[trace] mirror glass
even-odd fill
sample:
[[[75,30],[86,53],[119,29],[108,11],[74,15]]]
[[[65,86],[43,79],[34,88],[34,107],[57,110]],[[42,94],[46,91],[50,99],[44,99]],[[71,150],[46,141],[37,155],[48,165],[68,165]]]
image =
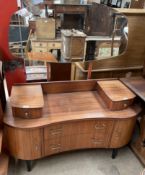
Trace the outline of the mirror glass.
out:
[[[117,59],[117,55],[123,54],[126,50],[128,38],[128,26],[126,17],[110,7],[102,4],[93,3],[93,4],[86,0],[53,0],[22,0],[20,10],[15,13],[11,18],[9,30],[9,48],[12,54],[17,57],[21,58],[25,60],[25,65],[29,65],[31,62],[35,65],[42,65],[48,62],[74,62],[83,61],[98,60],[105,59],[113,57]]]

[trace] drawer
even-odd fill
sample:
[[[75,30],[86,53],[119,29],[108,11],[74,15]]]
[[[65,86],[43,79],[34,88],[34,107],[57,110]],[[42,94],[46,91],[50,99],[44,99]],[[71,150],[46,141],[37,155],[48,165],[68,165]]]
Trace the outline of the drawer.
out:
[[[12,107],[13,116],[16,117],[29,119],[32,118],[40,118],[42,115],[42,108],[20,108]]]
[[[58,124],[49,126],[44,128],[44,138],[45,140],[50,139],[56,138],[61,136],[64,137],[62,136],[72,135],[83,134],[87,133],[85,134],[91,133],[93,136],[94,131],[96,130],[95,127],[95,121],[91,120],[93,121],[84,121],[68,123]]]
[[[109,126],[108,122],[110,121],[96,121],[94,125],[95,132],[96,131],[100,130],[104,130],[108,127],[106,126]]]
[[[47,52],[47,48],[35,48],[37,47],[33,48],[33,52]]]
[[[61,49],[61,45],[62,46],[61,42],[48,42],[48,46],[47,44],[48,48],[48,50],[53,49]]]
[[[54,143],[51,143],[50,140],[45,140],[44,145],[44,151],[45,157],[47,155],[56,154],[54,153],[59,153],[62,148],[62,145],[61,144],[54,141]]]
[[[47,42],[32,42],[32,46],[37,47],[45,47],[46,49],[47,45]]]

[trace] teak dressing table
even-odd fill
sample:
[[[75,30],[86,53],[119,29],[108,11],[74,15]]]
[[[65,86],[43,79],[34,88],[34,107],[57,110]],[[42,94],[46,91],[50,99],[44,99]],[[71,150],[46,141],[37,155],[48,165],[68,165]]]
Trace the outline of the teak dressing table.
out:
[[[105,81],[89,80],[83,81],[75,81],[53,82],[30,84],[15,85],[13,88],[10,100],[7,104],[7,108],[4,120],[4,132],[7,143],[7,148],[10,154],[17,159],[25,160],[27,163],[28,172],[31,170],[31,161],[37,159],[47,156],[66,151],[81,149],[96,148],[108,148],[113,149],[112,158],[115,158],[117,154],[117,149],[125,145],[130,141],[136,120],[136,116],[140,113],[140,107],[132,103],[135,96],[131,91],[118,80],[103,80]],[[35,100],[37,101],[37,105],[41,108],[38,118],[34,118],[32,112],[34,109]],[[23,101],[21,97],[21,106],[16,105],[21,95],[25,101]],[[20,88],[27,89],[23,94],[18,92]],[[39,91],[38,96],[35,92],[35,87]],[[38,105],[42,105],[44,99],[44,107]],[[29,106],[27,105],[27,101],[29,101]],[[14,112],[11,108],[15,108]],[[15,113],[18,109],[19,113]],[[43,97],[41,96],[43,91]]]

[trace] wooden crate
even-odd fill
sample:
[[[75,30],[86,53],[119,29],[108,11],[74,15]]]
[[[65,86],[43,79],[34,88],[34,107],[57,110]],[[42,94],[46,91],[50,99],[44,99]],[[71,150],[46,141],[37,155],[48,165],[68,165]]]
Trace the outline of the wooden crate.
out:
[[[62,54],[65,59],[84,59],[85,55],[86,45],[85,43],[86,35],[82,32],[75,30],[63,30],[61,31],[62,33]]]
[[[55,19],[51,18],[40,18],[36,20],[36,35],[38,39],[54,39],[55,37]]]

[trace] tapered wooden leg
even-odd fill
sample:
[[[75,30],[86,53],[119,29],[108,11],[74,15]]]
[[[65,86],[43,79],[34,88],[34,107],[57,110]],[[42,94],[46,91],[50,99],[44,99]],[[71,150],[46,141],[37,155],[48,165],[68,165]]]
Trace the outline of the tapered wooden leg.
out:
[[[32,161],[30,160],[26,160],[27,171],[30,172],[32,169]]]
[[[112,159],[115,159],[118,153],[118,149],[113,149],[112,152]]]

